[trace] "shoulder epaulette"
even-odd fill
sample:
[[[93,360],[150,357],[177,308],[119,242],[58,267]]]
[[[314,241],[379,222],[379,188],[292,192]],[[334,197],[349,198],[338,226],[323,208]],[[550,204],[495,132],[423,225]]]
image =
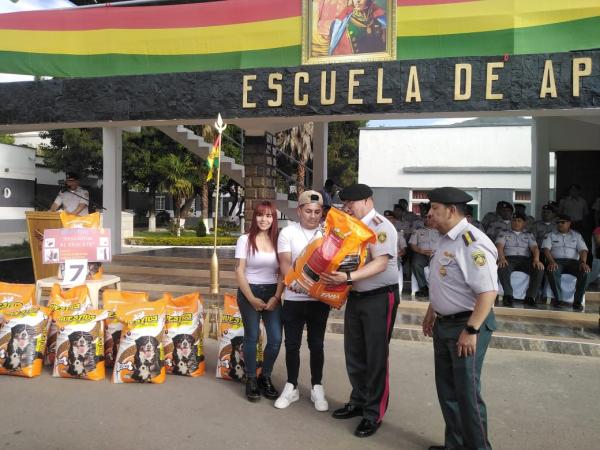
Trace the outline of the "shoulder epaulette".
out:
[[[384,221],[377,215],[375,215],[373,219],[372,218],[373,222],[377,225],[379,225]]]
[[[466,246],[468,246],[472,244],[472,243],[476,241],[476,239],[472,232],[470,231],[466,231],[462,236],[462,238]]]

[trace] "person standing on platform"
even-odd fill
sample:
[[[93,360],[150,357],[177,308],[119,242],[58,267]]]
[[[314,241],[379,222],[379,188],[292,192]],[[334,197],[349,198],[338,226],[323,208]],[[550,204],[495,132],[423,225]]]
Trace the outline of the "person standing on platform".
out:
[[[496,260],[497,256],[496,247],[484,233],[468,223],[465,217],[466,203],[472,200],[471,196],[459,189],[451,187],[433,189],[429,194],[431,205],[429,216],[434,226],[442,235],[430,263],[430,304],[423,322],[423,334],[433,337],[436,387],[445,425],[445,442],[443,446],[431,446],[429,450],[458,449],[492,449],[487,432],[487,415],[486,406],[481,396],[481,372],[487,348],[496,325],[493,307],[498,285]]]
[[[548,280],[554,295],[552,305],[559,309],[564,306],[561,282],[561,274],[567,273],[576,277],[576,288],[572,307],[574,311],[583,311],[583,297],[589,274],[591,270],[587,263],[588,248],[579,232],[571,229],[571,217],[560,213],[557,217],[557,231],[547,235],[542,246],[547,262]]]
[[[276,211],[270,201],[263,201],[256,205],[248,234],[244,234],[238,239],[235,252],[236,264],[236,276],[238,284],[237,301],[244,327],[244,346],[246,385],[246,398],[253,403],[260,400],[261,394],[274,401],[280,395],[271,382],[271,373],[280,349],[282,334],[281,311],[281,298],[283,286],[279,272],[279,264],[276,251],[278,229]],[[261,318],[265,326],[267,338],[261,375],[257,381],[256,372],[256,352]]]
[[[327,411],[329,407],[322,384],[324,361],[324,339],[327,321],[330,310],[330,306],[303,293],[295,292],[286,287],[283,297],[284,301],[282,312],[282,316],[285,338],[287,381],[281,394],[274,404],[276,408],[283,409],[299,399],[298,380],[300,364],[300,350],[304,328],[306,325],[308,346],[310,351],[311,388],[311,399],[317,411]],[[321,194],[312,190],[302,192],[298,198],[297,212],[299,217],[299,223],[293,223],[282,230],[279,235],[277,249],[279,256],[280,271],[283,276],[288,272],[294,262],[310,242],[323,235],[320,227],[323,203]]]
[[[554,208],[549,204],[545,204],[547,205],[542,206],[541,213],[541,219],[534,222],[530,225],[529,230],[535,237],[538,248],[542,249],[542,245],[545,238],[549,233],[556,231],[557,227],[555,221],[555,213]]]
[[[400,297],[398,281],[399,277],[397,262],[397,233],[393,225],[374,209],[372,188],[364,184],[354,184],[341,191],[340,198],[344,205],[344,210],[367,225],[376,234],[377,242],[368,245],[368,256],[364,266],[352,272],[334,272],[322,275],[321,279],[326,283],[332,285],[346,284],[352,286],[346,306],[344,320],[344,346],[347,370],[352,388],[349,402],[343,407],[333,412],[333,417],[337,419],[347,419],[362,415],[362,419],[354,433],[358,437],[367,437],[373,435],[381,424],[387,408],[389,399],[389,345]]]
[[[571,224],[570,228],[579,232],[583,232],[584,225],[584,221],[589,213],[588,205],[585,199],[581,195],[581,186],[577,184],[574,184],[569,187],[568,195],[560,199],[558,212],[561,214],[566,215],[570,217]]]
[[[62,189],[57,196],[50,208],[52,212],[57,211],[61,209],[67,213],[73,215],[85,216],[89,214],[88,208],[89,202],[89,192],[79,186],[80,180],[79,175],[73,172],[68,172],[65,179],[66,189]]]
[[[533,234],[523,230],[527,221],[527,217],[523,212],[518,212],[513,215],[511,223],[511,230],[502,232],[496,241],[499,256],[498,265],[498,274],[503,290],[502,306],[511,307],[515,306],[511,281],[512,272],[519,271],[526,273],[529,277],[529,284],[524,301],[525,308],[536,308],[536,296],[544,277],[544,266],[540,261],[540,251]]]
[[[438,230],[433,227],[429,218],[425,218],[425,227],[417,230],[413,233],[410,239],[409,244],[413,252],[411,260],[411,265],[412,271],[417,281],[419,289],[415,294],[416,297],[427,297],[429,294],[429,289],[427,279],[425,275],[425,268],[429,266],[429,262],[440,238],[440,234]]]

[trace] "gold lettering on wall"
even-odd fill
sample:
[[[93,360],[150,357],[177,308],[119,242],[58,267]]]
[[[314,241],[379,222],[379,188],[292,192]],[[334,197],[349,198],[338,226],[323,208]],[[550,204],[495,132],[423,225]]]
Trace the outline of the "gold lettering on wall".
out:
[[[410,66],[407,90],[405,101],[408,103],[412,102],[413,100],[417,102],[421,102],[420,86],[419,84],[417,66]]]
[[[455,79],[454,96],[454,100],[462,101],[470,99],[472,94],[472,65],[464,63],[465,64],[455,64]],[[464,83],[464,93],[461,89],[463,85],[463,73],[465,78]]]
[[[255,75],[244,75],[243,78],[243,101],[242,99],[243,108],[256,108],[256,103],[248,101],[248,94],[254,89],[249,85],[250,81],[255,81],[258,77]]]
[[[308,94],[300,95],[300,83],[301,81],[305,84],[309,82],[309,74],[306,72],[299,72],[295,74],[294,87],[294,106],[304,106],[308,104],[309,98]]]
[[[283,79],[283,73],[270,73],[268,81],[268,87],[275,92],[275,99],[270,99],[267,103],[269,107],[278,107],[282,105],[283,93],[282,85],[280,83]]]
[[[336,71],[330,71],[329,95],[327,95],[327,71],[321,71],[321,105],[331,105],[335,104],[336,98]]]
[[[392,99],[383,97],[383,89],[384,69],[382,68],[378,68],[377,89],[377,104],[390,104],[392,103]]]
[[[553,98],[557,98],[557,92],[554,72],[552,60],[546,60],[545,62],[543,75],[539,98],[546,98],[549,94]]]
[[[350,69],[349,72],[348,96],[348,104],[354,104],[356,105],[363,104],[363,99],[354,97],[354,93],[355,89],[360,85],[360,82],[355,78],[359,75],[364,75],[364,69]]]
[[[504,68],[504,62],[488,62],[487,65],[486,88],[486,100],[503,100],[503,93],[493,93],[493,82],[499,80],[499,75],[495,74],[493,70]]]
[[[572,64],[573,80],[572,93],[574,97],[580,97],[580,81],[581,77],[591,75],[592,71],[592,59],[589,57],[582,58],[574,58]]]

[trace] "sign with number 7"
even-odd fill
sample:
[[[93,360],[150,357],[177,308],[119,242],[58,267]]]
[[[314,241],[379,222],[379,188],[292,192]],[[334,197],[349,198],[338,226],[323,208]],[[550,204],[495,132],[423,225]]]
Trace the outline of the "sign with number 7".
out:
[[[62,285],[78,285],[85,284],[88,268],[88,259],[70,259],[65,261],[65,265],[62,283]]]

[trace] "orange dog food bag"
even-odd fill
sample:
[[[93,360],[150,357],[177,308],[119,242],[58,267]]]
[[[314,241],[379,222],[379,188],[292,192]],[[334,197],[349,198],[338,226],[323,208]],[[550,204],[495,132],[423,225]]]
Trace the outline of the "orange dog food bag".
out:
[[[84,312],[63,311],[56,312],[54,317],[57,326],[56,357],[54,362],[53,377],[76,378],[97,381],[105,378],[104,352],[104,323],[107,313],[100,310],[92,310]]]
[[[0,312],[7,309],[20,308],[26,305],[31,305],[35,304],[35,284],[17,284],[0,282]]]
[[[49,309],[38,305],[26,305],[20,308],[10,309],[2,311],[2,325],[0,329],[0,375],[10,375],[26,377],[35,377],[41,374],[47,338],[49,319]]]
[[[116,316],[125,325],[121,337],[118,351],[113,370],[113,383],[164,383],[166,375],[164,348],[162,343],[165,326],[166,298],[152,302],[140,302],[117,306]]]
[[[336,271],[353,271],[365,264],[368,243],[375,243],[376,237],[375,233],[361,221],[333,207],[327,214],[324,235],[310,242],[309,244],[295,261],[292,267],[285,276],[285,284],[292,290],[304,293],[337,309],[341,308],[347,299],[350,287],[344,284],[336,286],[327,286],[320,281],[321,274]]]
[[[203,375],[205,371],[205,358],[203,348],[203,340],[204,312],[203,301],[198,291],[174,299],[168,294],[164,294],[167,299],[166,328],[163,340],[165,351],[165,364],[168,374],[196,377]]]

